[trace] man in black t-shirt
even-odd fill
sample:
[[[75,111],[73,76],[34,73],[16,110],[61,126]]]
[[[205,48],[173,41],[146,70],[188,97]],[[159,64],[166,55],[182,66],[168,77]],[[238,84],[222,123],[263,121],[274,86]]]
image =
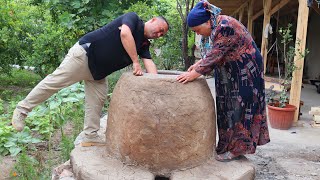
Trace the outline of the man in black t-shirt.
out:
[[[13,126],[17,131],[22,131],[25,125],[24,120],[29,112],[36,106],[43,102],[59,90],[82,80],[85,82],[85,108],[84,129],[80,137],[81,146],[91,146],[104,144],[103,138],[96,133],[100,128],[100,116],[107,93],[106,77],[113,72],[123,68],[133,63],[133,74],[137,76],[143,75],[142,69],[138,58],[138,54],[140,56],[148,73],[157,73],[157,69],[151,58],[149,50],[150,43],[148,39],[156,39],[166,34],[170,26],[164,17],[156,17],[151,19],[145,23],[140,19],[136,13],[127,13],[117,18],[108,24],[81,37],[77,43],[71,48],[63,61],[56,70],[45,78],[29,93],[25,99],[19,102],[13,114],[12,121]]]

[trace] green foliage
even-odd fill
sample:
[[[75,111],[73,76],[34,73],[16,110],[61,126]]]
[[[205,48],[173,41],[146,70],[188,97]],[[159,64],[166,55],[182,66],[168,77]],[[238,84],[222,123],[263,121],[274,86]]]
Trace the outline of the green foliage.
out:
[[[63,89],[49,98],[45,103],[41,105],[36,107],[33,111],[28,114],[26,121],[27,125],[31,127],[33,131],[37,131],[40,134],[46,139],[48,139],[54,131],[56,129],[60,129],[63,135],[62,127],[68,119],[72,119],[79,118],[83,119],[83,112],[79,113],[78,111],[83,111],[84,97],[84,86],[79,83],[73,85]]]
[[[164,37],[157,39],[153,40],[153,42],[150,51],[152,54],[153,59],[159,69],[164,69],[168,70],[173,69],[181,69],[182,60],[181,53],[181,35],[182,37],[181,28],[181,19],[180,19],[174,3],[172,1],[164,0],[158,0],[153,2],[151,6],[144,2],[138,2],[134,4],[128,9],[124,12],[136,12],[140,17],[146,21],[153,17],[160,16],[164,16],[168,21],[170,25],[170,28],[168,32]],[[159,56],[156,55],[155,50],[159,49],[161,52]]]
[[[33,52],[26,55],[27,59],[26,64],[30,66],[35,66],[35,72],[44,77],[48,74],[54,71],[59,65],[67,52],[67,49],[71,47],[76,41],[76,34],[71,32],[59,25],[52,24],[52,23],[45,22],[38,26],[42,25],[41,32],[37,35],[30,35],[29,38],[33,41],[32,46]]]
[[[17,162],[14,167],[14,171],[10,174],[14,174],[14,178],[25,180],[36,179],[41,179],[38,177],[41,177],[41,172],[39,168],[39,163],[36,159],[32,157],[27,155],[25,149],[19,156]]]
[[[44,104],[37,107],[31,112],[30,112],[26,121],[27,126],[25,128],[22,132],[16,132],[12,127],[8,125],[10,121],[13,108],[10,108],[7,114],[2,114],[0,117],[0,154],[3,155],[11,154],[13,156],[17,155],[24,147],[29,147],[30,144],[36,143],[41,140],[33,138],[31,134],[31,130],[41,135],[45,140],[49,139],[56,129],[60,129],[63,136],[63,133],[61,129],[65,122],[69,119],[79,124],[77,127],[78,134],[83,127],[83,119],[84,89],[83,85],[78,83],[71,86],[60,91],[50,98]],[[17,104],[13,103],[13,107]],[[30,131],[29,127],[32,128]]]
[[[118,71],[117,71],[113,73],[107,77],[108,81],[108,92],[109,94],[112,93],[115,87],[117,82],[121,76],[124,71],[125,70],[120,70]]]
[[[8,122],[5,121],[6,117],[3,115],[1,115],[0,118],[0,155],[3,156],[7,155],[11,152],[9,152],[9,148],[5,147],[4,145],[9,141],[8,138],[9,138],[13,135],[11,133],[13,130],[12,126],[8,126]]]
[[[30,45],[31,41],[27,37],[27,33],[33,33],[35,29],[35,22],[34,20],[38,18],[41,19],[41,15],[37,12],[35,7],[29,6],[26,1],[0,1],[0,37],[1,35],[0,44],[0,73],[9,73],[11,69],[10,64],[17,64],[21,65],[25,60],[25,55],[29,53],[32,49]]]
[[[39,139],[35,138],[33,138],[31,134],[31,130],[27,127],[26,126],[22,132],[15,133],[10,135],[12,136],[7,139],[8,140],[4,145],[5,148],[7,148],[12,156],[16,156],[22,149],[23,147],[25,148],[30,144],[42,142]]]
[[[300,40],[297,40],[295,46],[291,46],[290,44],[291,44],[293,40],[293,35],[292,37],[291,30],[292,24],[287,24],[289,25],[285,28],[280,28],[279,32],[282,38],[281,43],[283,46],[283,57],[285,65],[284,78],[282,82],[281,81],[282,88],[281,92],[277,93],[273,90],[273,86],[270,88],[268,93],[266,99],[268,103],[279,107],[284,108],[289,101],[289,97],[287,92],[289,87],[291,86],[292,76],[294,71],[299,70],[294,61],[294,57],[298,55],[298,60],[302,59],[310,52],[306,49],[303,53],[300,49]]]
[[[69,29],[74,29],[74,28],[82,30],[85,32],[88,32],[96,29],[106,24],[114,19],[120,15],[123,14],[123,10],[128,8],[131,4],[140,2],[141,1],[129,0],[110,0],[106,1],[96,0],[67,0],[65,1],[49,0],[47,6],[49,7],[51,15],[55,23],[63,24],[65,26]],[[143,1],[147,3],[153,2],[151,0]]]
[[[4,100],[9,100],[14,101],[14,99],[21,99],[20,97],[21,95],[25,96],[30,90],[30,88],[34,87],[41,79],[42,78],[38,75],[37,75],[32,72],[25,70],[17,69],[13,69],[10,74],[10,75],[2,73],[0,73],[0,80],[1,84],[0,87],[0,97]]]
[[[61,149],[62,159],[64,162],[70,159],[70,154],[74,147],[73,141],[75,140],[67,136],[62,136],[61,143],[60,142]]]
[[[166,11],[166,12],[164,16],[166,17],[170,24],[170,29],[167,34],[164,38],[164,42],[157,47],[161,47],[161,53],[159,57],[157,57],[157,60],[163,69],[169,70],[174,69],[183,70],[184,68],[184,61],[182,55],[182,28],[181,30],[182,23],[182,19],[181,19],[177,10],[177,6],[175,1],[162,1],[162,7],[165,7]],[[194,43],[194,34],[192,33],[188,35],[191,37],[189,38],[188,39],[188,44],[190,45],[190,49]]]
[[[5,88],[6,87],[11,86],[28,87],[32,87],[36,85],[41,79],[42,78],[38,75],[30,71],[18,69],[13,69],[10,75],[6,74],[0,74],[0,78],[1,86]]]
[[[51,17],[45,6],[33,6],[28,3],[28,0],[18,0],[14,1],[0,1],[1,12],[4,16],[0,16],[0,33],[1,37],[0,42],[0,59],[1,65],[0,72],[10,73],[11,69],[11,64],[26,65],[31,65],[35,67],[37,72],[42,76],[50,72],[57,67],[66,52],[67,47],[71,46],[79,35],[79,31],[69,31],[69,29],[65,28],[60,25],[52,23]],[[68,39],[71,41],[64,41]]]
[[[10,73],[11,68],[10,64],[26,65],[36,67],[35,72],[39,74],[43,77],[47,74],[51,73],[60,63],[69,48],[85,33],[96,29],[106,24],[125,12],[133,11],[136,12],[145,20],[158,15],[162,15],[167,18],[170,23],[170,30],[167,36],[154,42],[153,49],[161,48],[161,55],[154,58],[158,66],[162,69],[180,69],[182,63],[181,52],[181,20],[176,9],[176,3],[168,0],[143,1],[127,0],[112,0],[108,1],[92,0],[68,0],[64,1],[56,0],[16,0],[14,1],[0,1],[0,8],[1,15],[0,20],[0,57],[1,65],[0,72]]]
[[[4,102],[0,97],[0,114],[4,114]]]
[[[130,8],[124,11],[124,13],[133,12],[137,13],[141,19],[142,18],[145,22],[146,21],[154,17],[159,16],[159,14],[155,11],[157,11],[157,7],[155,6],[147,6],[149,5],[145,2],[138,2],[130,6]]]
[[[30,147],[31,144],[40,142],[40,140],[32,137],[30,129],[27,127],[21,132],[17,132],[15,133],[12,127],[13,126],[8,126],[7,117],[8,116],[2,115],[0,117],[0,145],[0,155],[4,156],[10,154],[13,156],[15,156],[24,148]]]
[[[84,85],[77,83],[73,85],[61,90],[48,99],[44,104],[38,106],[31,112],[29,114],[26,120],[27,127],[23,131],[18,133],[13,130],[12,126],[8,125],[10,121],[12,112],[17,102],[13,102],[7,113],[0,116],[0,151],[1,155],[5,155],[10,154],[14,156],[20,152],[24,147],[28,147],[28,145],[39,142],[39,139],[34,139],[31,134],[31,130],[38,133],[45,140],[49,139],[56,129],[60,129],[62,136],[62,141],[61,146],[63,146],[63,157],[66,159],[73,146],[72,142],[81,131],[83,127],[84,107]],[[73,139],[64,135],[62,128],[68,120],[71,120],[75,126],[73,134]],[[122,72],[118,71],[109,76],[109,92],[112,92]],[[3,101],[0,101],[0,104],[3,108]]]

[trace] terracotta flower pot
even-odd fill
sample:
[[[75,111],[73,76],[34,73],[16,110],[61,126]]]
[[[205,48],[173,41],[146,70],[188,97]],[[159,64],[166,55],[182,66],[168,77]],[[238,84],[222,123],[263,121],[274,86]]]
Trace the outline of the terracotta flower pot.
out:
[[[294,115],[297,108],[293,105],[288,104],[284,107],[282,108],[273,106],[273,105],[268,104],[267,106],[268,108],[268,116],[271,127],[277,129],[285,130],[289,129],[292,125],[294,120]]]

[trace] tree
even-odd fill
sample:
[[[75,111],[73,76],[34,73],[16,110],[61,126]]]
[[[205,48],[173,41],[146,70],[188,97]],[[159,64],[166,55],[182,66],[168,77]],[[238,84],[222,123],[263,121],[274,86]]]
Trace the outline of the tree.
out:
[[[9,74],[12,68],[11,65],[15,64],[22,65],[26,61],[28,53],[32,52],[32,40],[28,37],[38,34],[38,29],[36,23],[42,20],[42,14],[38,11],[36,7],[28,5],[28,2],[25,0],[18,0],[16,1],[0,1],[0,39],[0,73],[5,73]]]
[[[168,0],[65,0],[26,0],[0,1],[0,64],[0,73],[9,73],[12,64],[32,66],[36,67],[36,72],[42,76],[50,73],[58,66],[70,47],[84,34],[103,26],[118,16],[129,11],[135,11],[144,21],[158,15],[162,15],[167,18],[170,24],[170,30],[165,37],[155,40],[152,44],[151,50],[161,48],[161,52],[160,56],[153,56],[157,64],[160,68],[169,69],[180,69],[182,60],[181,51],[181,21],[176,10],[176,2]]]
[[[153,42],[151,46],[150,51],[152,54],[153,59],[159,69],[171,70],[172,69],[182,69],[181,66],[182,59],[181,56],[181,21],[178,14],[176,10],[176,3],[169,0],[155,0],[150,6],[145,2],[138,2],[134,4],[128,9],[124,12],[136,12],[143,20],[147,20],[153,17],[158,16],[164,16],[168,21],[170,25],[170,29],[166,35],[162,38],[152,40]],[[155,49],[159,50],[160,48],[161,52],[158,56],[155,53]]]
[[[181,44],[182,50],[182,57],[184,61],[184,64],[185,70],[189,68],[194,62],[193,54],[190,55],[192,56],[189,56],[188,51],[188,35],[189,29],[187,23],[187,17],[189,13],[189,11],[193,8],[194,4],[194,0],[176,0],[177,6],[178,7],[176,7],[179,13],[180,17],[182,21],[182,40]]]

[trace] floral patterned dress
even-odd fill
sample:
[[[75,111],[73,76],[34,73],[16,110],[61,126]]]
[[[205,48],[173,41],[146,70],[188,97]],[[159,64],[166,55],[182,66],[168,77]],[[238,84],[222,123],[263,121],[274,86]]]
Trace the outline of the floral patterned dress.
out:
[[[217,120],[219,137],[219,141],[216,149],[218,154],[221,154],[229,151],[235,155],[251,154],[255,152],[257,146],[266,144],[270,141],[266,117],[265,88],[263,66],[263,59],[250,34],[240,22],[230,16],[219,15],[217,19],[217,28],[211,33],[212,49],[208,52],[206,52],[206,56],[195,70],[201,74],[206,74],[214,70],[216,92],[217,116]]]

